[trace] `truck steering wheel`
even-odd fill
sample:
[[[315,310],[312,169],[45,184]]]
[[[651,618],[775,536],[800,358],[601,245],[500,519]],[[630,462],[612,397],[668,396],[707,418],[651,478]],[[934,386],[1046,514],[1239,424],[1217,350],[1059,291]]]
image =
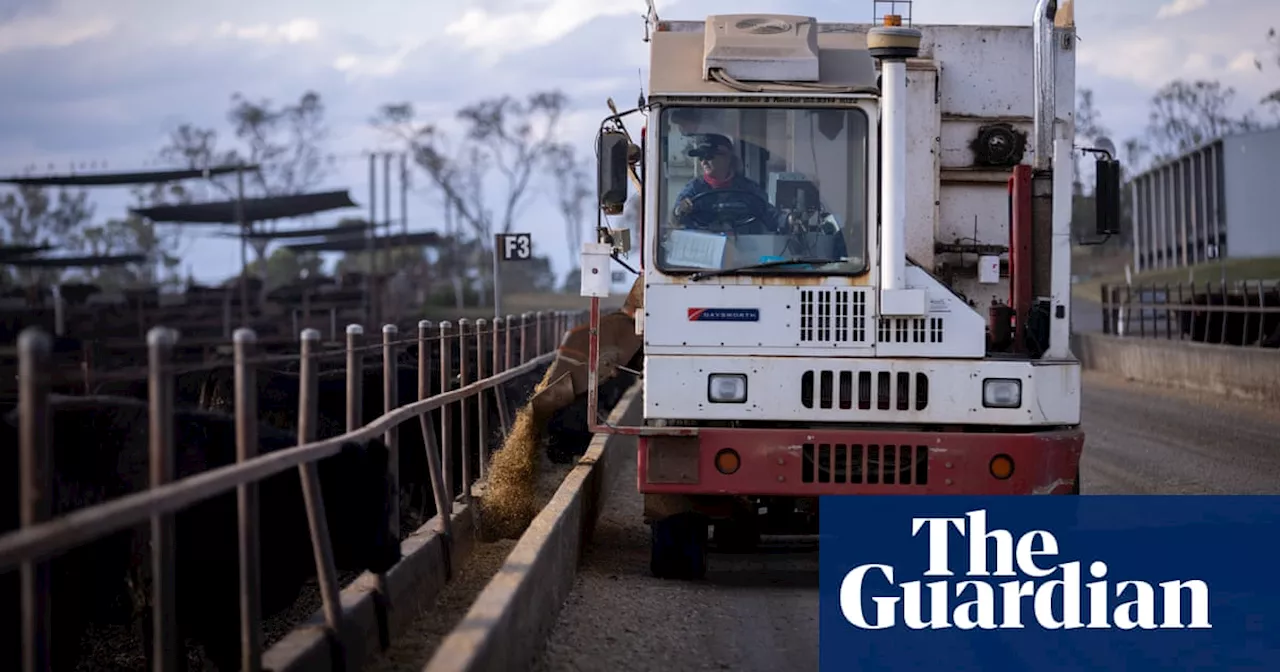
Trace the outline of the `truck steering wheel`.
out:
[[[731,192],[721,191],[709,191],[698,194],[690,199],[692,206],[689,212],[685,216],[700,228],[709,228],[712,224],[728,218],[726,216],[714,211],[710,212],[699,211],[696,207],[700,199],[710,196],[721,196],[727,193],[732,193],[748,197],[755,202],[747,206],[754,212],[728,222],[729,227],[735,230],[755,223],[767,218],[767,207],[769,203],[757,194],[746,191],[729,190]]]

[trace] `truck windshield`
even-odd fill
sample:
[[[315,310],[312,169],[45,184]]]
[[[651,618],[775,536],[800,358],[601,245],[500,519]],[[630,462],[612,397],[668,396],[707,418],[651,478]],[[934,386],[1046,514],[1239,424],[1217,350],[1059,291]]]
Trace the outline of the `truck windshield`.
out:
[[[661,159],[660,163],[657,266],[664,272],[689,273],[749,267],[741,275],[804,273],[857,274],[866,271],[868,120],[860,109],[713,107],[663,107],[661,114]],[[802,259],[806,263],[778,264],[788,259]]]

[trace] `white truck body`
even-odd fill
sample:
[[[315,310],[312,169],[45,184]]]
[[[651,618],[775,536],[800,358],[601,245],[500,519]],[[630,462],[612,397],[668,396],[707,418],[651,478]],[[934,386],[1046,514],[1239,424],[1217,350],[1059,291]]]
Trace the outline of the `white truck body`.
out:
[[[759,93],[741,91],[704,76],[705,21],[662,21],[652,36],[649,122],[644,159],[645,188],[643,249],[644,315],[637,322],[644,344],[644,419],[650,424],[680,421],[842,422],[869,385],[872,402],[857,413],[859,422],[943,425],[1072,426],[1080,422],[1080,368],[1069,347],[1075,68],[1075,34],[1070,3],[1064,3],[1053,25],[1041,27],[1052,40],[1051,88],[1037,87],[1036,26],[914,26],[923,33],[919,57],[907,61],[905,223],[906,289],[923,290],[925,314],[885,316],[882,309],[880,197],[877,124],[883,102],[879,95],[801,90]],[[869,121],[864,159],[846,170],[847,188],[865,190],[865,209],[842,224],[866,227],[866,274],[838,276],[726,276],[694,281],[659,269],[660,221],[674,208],[676,191],[694,173],[669,174],[675,161],[663,158],[676,139],[659,120],[663,106],[752,100],[796,107],[832,102],[861,110]],[[1049,348],[1038,360],[986,354],[987,309],[995,295],[1005,301],[1010,293],[1009,277],[980,283],[973,252],[938,252],[937,245],[1010,246],[1009,166],[984,166],[972,147],[981,127],[1007,123],[1027,146],[1019,162],[1053,169],[1053,200]],[[816,30],[822,85],[875,85],[875,61],[866,56],[868,24],[819,23]],[[708,403],[708,372],[732,372],[747,375],[747,403]],[[1021,380],[1023,402],[1016,408],[985,408],[983,380],[993,378]],[[755,321],[694,320],[691,310],[740,309],[759,312]],[[823,160],[801,134],[791,132],[784,151],[791,162],[811,152],[815,168]],[[1041,113],[1052,120],[1037,157],[1036,104],[1050,95]],[[778,153],[777,132],[769,148]]]

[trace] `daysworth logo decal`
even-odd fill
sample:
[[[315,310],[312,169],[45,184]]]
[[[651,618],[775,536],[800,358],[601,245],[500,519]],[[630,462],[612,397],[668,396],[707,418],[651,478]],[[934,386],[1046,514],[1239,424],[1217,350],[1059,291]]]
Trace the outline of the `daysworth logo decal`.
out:
[[[1049,530],[1032,530],[1019,535],[990,525],[986,509],[967,511],[963,517],[911,517],[909,536],[927,538],[927,580],[906,580],[893,564],[864,563],[846,572],[839,588],[839,609],[850,625],[863,630],[878,630],[904,626],[912,630],[955,628],[963,630],[1023,629],[1030,623],[1046,629],[1210,629],[1210,587],[1206,581],[1194,578],[1156,582],[1132,579],[1114,580],[1104,558],[1076,558]],[[966,562],[955,565],[951,544],[964,544]],[[875,607],[867,610],[867,598]],[[1188,597],[1190,609],[1183,608]]]
[[[755,308],[687,308],[688,321],[749,322],[759,321],[760,311]]]

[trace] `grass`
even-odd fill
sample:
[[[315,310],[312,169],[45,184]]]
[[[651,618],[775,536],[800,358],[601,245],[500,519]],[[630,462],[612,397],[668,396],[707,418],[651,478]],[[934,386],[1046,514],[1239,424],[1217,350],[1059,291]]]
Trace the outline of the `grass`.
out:
[[[1248,259],[1230,259],[1210,262],[1189,267],[1153,270],[1133,275],[1133,284],[1171,284],[1193,282],[1202,283],[1210,281],[1216,284],[1225,278],[1227,282],[1270,280],[1280,279],[1280,256]],[[1097,276],[1073,286],[1073,296],[1097,302],[1100,298],[1102,284],[1125,285],[1125,276],[1122,272]]]

